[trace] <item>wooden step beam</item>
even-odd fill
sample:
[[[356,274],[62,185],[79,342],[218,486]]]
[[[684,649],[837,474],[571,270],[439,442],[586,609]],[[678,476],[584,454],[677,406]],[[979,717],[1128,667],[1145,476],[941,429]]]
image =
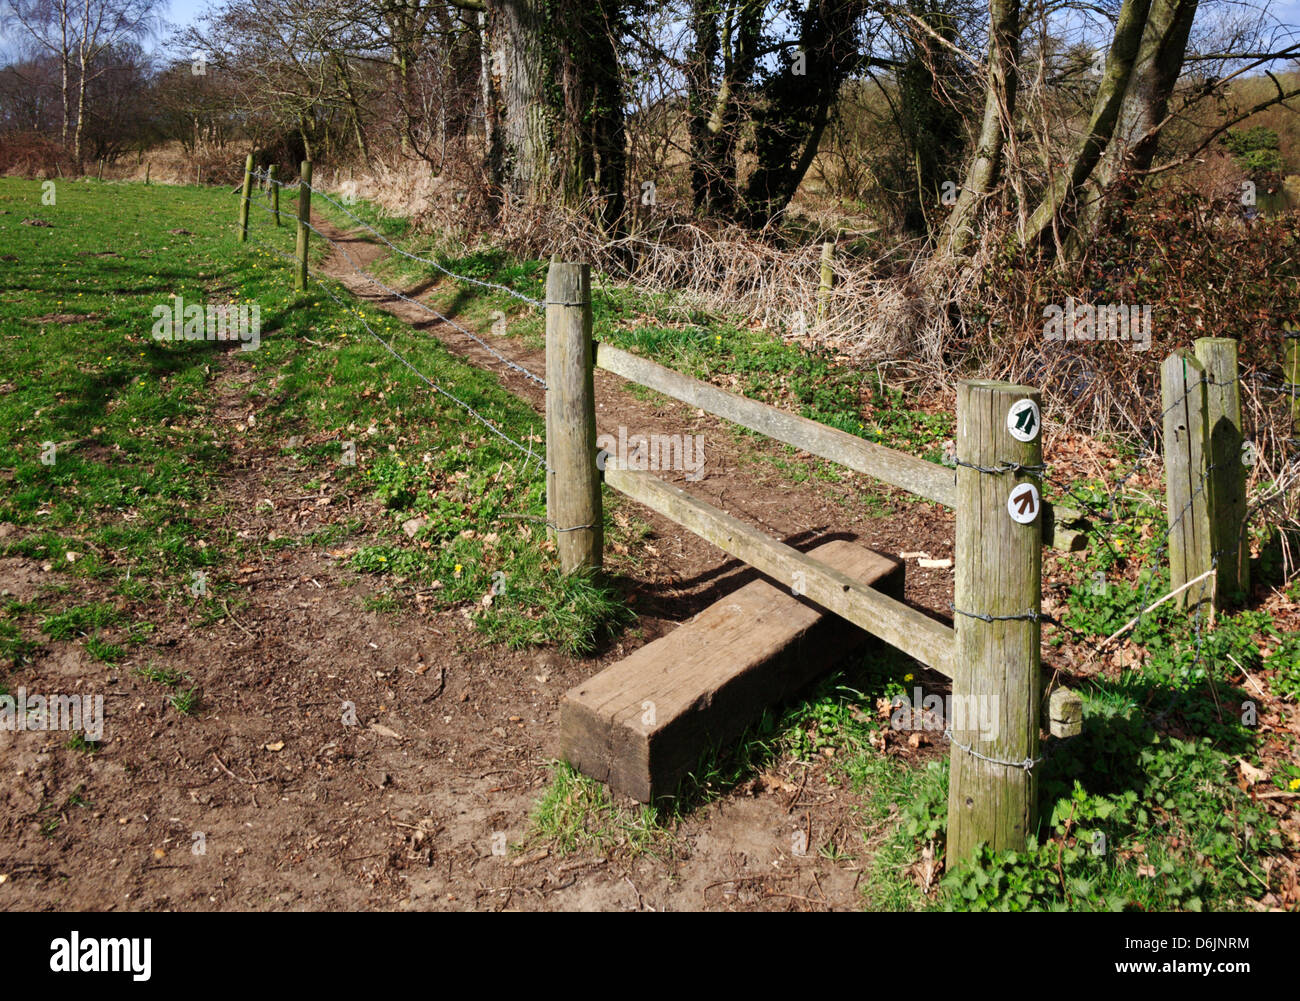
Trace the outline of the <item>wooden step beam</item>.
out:
[[[871,640],[866,633],[770,581],[757,579],[707,608],[693,619],[567,692],[561,708],[561,756],[582,772],[643,803],[671,794],[709,748],[731,744],[768,707],[782,701],[832,667],[839,658]],[[831,541],[813,550],[818,560],[864,587],[871,586],[898,597],[902,595],[904,570],[901,562],[846,541]]]

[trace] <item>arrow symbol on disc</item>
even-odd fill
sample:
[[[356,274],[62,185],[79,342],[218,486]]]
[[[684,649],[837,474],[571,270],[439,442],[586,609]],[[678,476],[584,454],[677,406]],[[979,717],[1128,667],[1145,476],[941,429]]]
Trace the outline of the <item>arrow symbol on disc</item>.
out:
[[[1016,416],[1016,430],[1017,430],[1029,436],[1033,436],[1036,426],[1036,422],[1033,409],[1032,407],[1027,407]]]
[[[1034,494],[1032,488],[1023,489],[1020,494],[1013,496],[1012,501],[1018,509],[1019,514],[1023,516],[1032,514],[1035,510]]]

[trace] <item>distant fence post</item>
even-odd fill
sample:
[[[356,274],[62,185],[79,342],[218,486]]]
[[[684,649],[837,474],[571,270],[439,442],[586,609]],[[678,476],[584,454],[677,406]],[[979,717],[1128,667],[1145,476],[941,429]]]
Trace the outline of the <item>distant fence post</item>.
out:
[[[146,163],[146,175],[144,183],[148,187],[150,183],[151,169],[151,161]]]
[[[308,276],[308,225],[310,217],[310,205],[312,166],[310,159],[301,162],[298,207],[298,224],[297,231],[295,289],[299,291],[306,291]]]
[[[278,164],[271,164],[268,171],[268,181],[272,203],[272,209],[274,217],[274,224],[277,228],[282,226],[282,221],[280,215],[280,187],[278,181]]]
[[[254,156],[251,152],[246,156],[245,168],[239,214],[239,225],[240,229],[239,238],[240,242],[246,242],[248,234],[248,221],[252,184],[252,176],[254,161]]]
[[[563,572],[601,568],[602,562],[603,526],[600,477],[596,462],[593,337],[589,265],[552,261],[548,272],[546,306],[546,347],[547,521],[553,533]]]
[[[1213,538],[1211,524],[1212,487],[1209,479],[1207,458],[1209,441],[1207,418],[1205,368],[1193,354],[1181,349],[1166,358],[1161,370],[1164,446],[1171,590],[1175,590],[1209,573],[1213,565]],[[1174,600],[1184,609],[1196,609],[1212,595],[1215,582],[1208,577],[1181,591]]]
[[[1209,477],[1212,557],[1216,559],[1215,607],[1225,608],[1237,594],[1249,594],[1249,548],[1245,540],[1247,464],[1243,462],[1243,432],[1239,385],[1237,341],[1227,338],[1200,338],[1194,342],[1195,355],[1204,367],[1206,379],[1207,472]]]
[[[981,380],[957,384],[957,481],[954,622],[956,649],[953,676],[947,858],[949,869],[967,862],[981,841],[995,850],[1021,850],[1035,825],[1036,781],[1033,768],[1038,758],[1042,689],[1040,679],[1040,640],[1042,516],[1041,475],[1041,393],[1025,386]],[[1028,469],[1008,469],[1008,462]]]
[[[1289,331],[1284,335],[1287,339],[1284,374],[1292,400],[1293,432],[1300,438],[1300,331]]]
[[[828,240],[823,243],[820,266],[820,281],[817,302],[817,319],[819,323],[824,320],[829,307],[829,301],[834,279],[833,265],[835,245],[834,241]]]

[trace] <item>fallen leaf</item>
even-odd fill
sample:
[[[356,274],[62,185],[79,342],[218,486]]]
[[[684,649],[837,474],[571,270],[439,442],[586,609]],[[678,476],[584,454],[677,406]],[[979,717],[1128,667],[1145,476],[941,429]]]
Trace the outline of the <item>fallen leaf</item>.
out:
[[[264,749],[273,752],[279,752],[284,748],[285,744],[282,740],[276,742],[264,745]]]

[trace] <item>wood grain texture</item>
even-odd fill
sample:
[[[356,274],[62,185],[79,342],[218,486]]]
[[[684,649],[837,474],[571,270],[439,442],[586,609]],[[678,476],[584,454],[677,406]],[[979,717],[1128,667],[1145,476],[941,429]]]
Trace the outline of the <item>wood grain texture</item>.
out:
[[[590,265],[552,261],[548,272],[546,314],[546,390],[548,471],[547,476],[548,522],[552,529],[563,572],[598,570],[602,566],[603,522],[599,472],[597,464],[590,273]]]
[[[567,692],[561,706],[561,756],[583,772],[644,803],[672,793],[709,748],[729,745],[767,708],[781,701],[833,666],[837,658],[868,641],[867,635],[773,582],[757,579],[706,609],[694,619]],[[815,557],[860,583],[902,596],[903,564],[846,541],[832,541],[814,549]]]
[[[1242,460],[1243,431],[1239,390],[1237,341],[1226,338],[1200,338],[1193,343],[1196,356],[1204,367],[1206,379],[1207,468],[1209,479],[1212,553],[1218,558],[1214,597],[1217,608],[1226,607],[1239,594],[1249,594],[1249,547],[1245,538],[1247,467]]]
[[[1170,355],[1162,365],[1162,408],[1164,412],[1164,448],[1171,589],[1176,589],[1211,570],[1213,550],[1210,511],[1211,490],[1207,478],[1206,448],[1208,440],[1205,373],[1202,364],[1191,354],[1181,350]],[[1214,585],[1212,577],[1183,590],[1174,600],[1185,609],[1201,608],[1210,601]]]
[[[1040,623],[1028,618],[987,621],[958,613],[954,616],[957,656],[953,686],[954,714],[950,769],[947,864],[951,868],[967,861],[980,841],[998,849],[1022,849],[1035,817],[1036,781],[1032,770],[981,760],[957,745],[963,745],[998,762],[1018,762],[1038,757],[1042,688],[1040,680]],[[1022,483],[1039,483],[1024,473],[987,474],[964,466],[959,467],[954,604],[958,610],[988,616],[1020,616],[1041,611],[1041,514],[1027,525],[1014,522],[1007,508],[1009,494]],[[1042,459],[1041,434],[1024,444],[1006,430],[1007,413],[1013,404],[1028,397],[1041,405],[1040,394],[1032,388],[999,382],[962,381],[957,389],[957,457],[964,462],[991,468],[1005,461],[1036,466]]]
[[[596,365],[607,370],[737,424],[886,482],[929,500],[953,507],[956,495],[953,471],[916,457],[866,441],[849,434],[726,391],[677,372],[629,352],[602,343],[597,346]]]
[[[646,473],[606,468],[605,483],[670,519],[774,579],[791,586],[797,581],[806,597],[950,678],[953,672],[954,638],[953,629],[896,599],[862,585],[840,571],[761,532],[674,486]]]

